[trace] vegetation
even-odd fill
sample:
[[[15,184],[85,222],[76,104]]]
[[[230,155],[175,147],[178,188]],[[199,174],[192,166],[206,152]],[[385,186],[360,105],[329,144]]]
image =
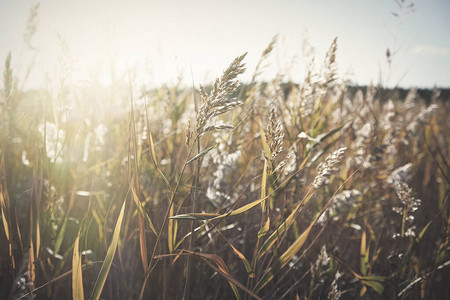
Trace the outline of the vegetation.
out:
[[[245,71],[245,55],[236,58],[212,86],[185,88],[178,85],[150,90],[138,88],[129,74],[126,86],[118,83],[106,89],[93,84],[68,90],[63,75],[56,88],[27,92],[20,88],[11,66],[11,55],[6,58],[1,102],[0,183],[1,222],[0,237],[0,299],[38,299],[231,299],[356,299],[446,299],[450,298],[449,207],[450,177],[449,158],[450,102],[441,100],[437,88],[429,99],[421,99],[412,88],[404,99],[373,85],[350,94],[348,84],[337,79],[335,59],[337,40],[333,41],[321,67],[311,67],[301,84],[283,83],[282,74],[264,83],[259,77],[276,40],[264,51],[250,84],[240,85],[238,76]]]

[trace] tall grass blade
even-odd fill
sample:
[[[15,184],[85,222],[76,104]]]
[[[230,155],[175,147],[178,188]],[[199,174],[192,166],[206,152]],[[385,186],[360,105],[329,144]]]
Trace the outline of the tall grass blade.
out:
[[[314,194],[314,192],[312,192],[307,195],[302,201],[298,203],[291,213],[281,225],[269,236],[263,244],[258,252],[257,256],[259,260],[274,244],[278,239],[280,237],[288,230],[293,223],[294,222],[294,218],[300,208],[308,202]]]
[[[267,199],[267,197],[264,197],[266,198],[256,200],[248,204],[243,206],[240,208],[225,214],[217,215],[219,214],[209,213],[194,213],[182,214],[171,217],[169,218],[172,219],[197,220],[205,220],[214,219],[212,220],[220,219],[240,214],[245,212],[256,206]]]
[[[366,246],[366,233],[367,232],[363,231],[361,239],[360,254],[361,273],[365,276],[367,276],[368,257],[368,252]]]
[[[389,279],[383,276],[361,276],[356,273],[352,271],[351,271],[356,278],[360,280],[363,285],[369,287],[379,294],[379,295],[383,295],[385,289],[384,285],[388,280]]]
[[[280,270],[287,264],[300,249],[303,245],[308,237],[311,230],[315,222],[313,222],[285,252],[281,256],[273,265],[263,276],[257,284],[254,290],[255,293],[259,292],[263,287],[269,283],[278,272]]]
[[[205,155],[213,149],[216,145],[212,146],[204,150],[196,155],[190,159],[188,160],[186,164],[189,164],[197,160]]]
[[[112,264],[115,253],[119,239],[122,222],[125,208],[126,201],[124,201],[116,223],[111,242],[108,249],[107,254],[103,263],[96,281],[94,285],[93,291],[90,300],[98,300],[102,291],[108,275],[110,268]]]
[[[170,253],[172,253],[174,249],[174,238],[175,240],[174,231],[174,219],[172,218],[174,211],[174,207],[173,204],[170,208],[168,226],[167,231],[168,229],[168,248]]]
[[[249,262],[243,254],[239,250],[235,248],[232,244],[220,231],[221,230],[217,230],[217,231],[232,249],[235,255],[242,261],[247,272],[250,278],[252,278],[255,276],[254,271]]]
[[[9,254],[11,261],[13,270],[15,270],[15,262],[13,253],[12,240],[11,242],[10,229],[9,223],[10,219],[7,216],[7,211],[9,207],[7,202],[3,194],[4,193],[3,189],[3,185],[0,181],[0,205],[2,220],[3,225],[5,234],[8,242],[8,248]]]
[[[416,238],[414,238],[413,242],[404,256],[399,267],[402,268],[408,263],[411,257],[416,250],[418,245],[423,237],[425,233],[431,224],[432,222],[431,220],[422,230]]]
[[[266,158],[264,165],[263,173],[261,181],[261,199],[266,197],[267,180],[267,176],[268,162]],[[265,211],[266,203],[266,201],[262,201],[264,202],[261,202],[261,207],[263,212]]]
[[[79,249],[79,241],[80,235],[79,233],[75,241],[74,246],[72,262],[72,295],[74,300],[84,300],[83,284],[82,275],[81,261],[81,257]]]
[[[134,202],[140,214],[144,216],[152,231],[156,236],[157,234],[157,232],[150,217],[149,216],[145,211],[140,200],[138,198],[138,196],[137,196],[133,186],[131,186],[132,196]]]
[[[220,256],[214,254],[202,253],[185,250],[181,250],[181,252],[177,254],[171,254],[161,255],[155,256],[156,259],[160,258],[169,257],[173,257],[173,256],[177,257],[181,255],[188,255],[197,256],[201,258],[213,269],[219,274],[225,278],[229,283],[237,299],[241,299],[236,287],[238,287],[247,293],[251,296],[256,299],[262,299],[253,292],[247,288],[242,284],[230,275],[228,268],[223,260]],[[216,265],[214,265],[209,261],[213,261]]]
[[[262,227],[261,228],[258,232],[258,237],[259,239],[265,236],[269,230],[270,226],[270,217],[268,217],[266,223],[265,221],[265,225]]]
[[[170,218],[170,219],[185,220],[196,220],[201,221],[214,219],[222,216],[222,215],[214,213],[190,213],[186,214],[182,214],[171,217]]]

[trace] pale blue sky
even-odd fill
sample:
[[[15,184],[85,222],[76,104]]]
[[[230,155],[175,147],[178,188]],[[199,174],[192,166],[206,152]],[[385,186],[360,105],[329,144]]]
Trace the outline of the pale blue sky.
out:
[[[286,74],[286,79],[301,80],[306,72],[302,55],[302,43],[306,37],[313,49],[317,62],[321,62],[334,36],[338,37],[337,63],[340,74],[358,84],[379,83],[380,78],[385,85],[431,87],[435,84],[442,87],[450,87],[450,0],[404,0],[404,6],[414,2],[414,12],[403,14],[394,0],[284,0],[270,1],[266,0],[216,1],[193,0],[139,1],[99,0],[86,1],[76,0],[40,0],[38,30],[32,42],[37,51],[29,51],[22,40],[30,8],[38,2],[29,0],[0,0],[0,60],[4,61],[8,52],[12,52],[15,73],[20,79],[34,54],[37,53],[35,66],[28,82],[29,87],[43,86],[45,77],[54,78],[58,73],[58,56],[62,53],[58,43],[57,35],[63,37],[69,46],[73,67],[70,77],[74,84],[85,81],[94,76],[99,77],[101,82],[108,84],[110,77],[110,57],[113,61],[119,74],[129,67],[136,71],[146,84],[174,83],[180,74],[190,83],[192,71],[196,85],[204,84],[220,74],[236,56],[248,51],[246,61],[249,69],[243,79],[250,78],[261,53],[275,34],[280,33],[279,43],[270,61],[272,68],[267,71],[267,79],[281,68]],[[393,54],[391,69],[387,65],[385,54],[388,46]],[[399,13],[400,17],[394,17],[391,12]]]

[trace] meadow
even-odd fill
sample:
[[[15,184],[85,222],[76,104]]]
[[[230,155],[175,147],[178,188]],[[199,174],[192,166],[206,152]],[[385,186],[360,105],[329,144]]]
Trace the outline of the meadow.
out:
[[[260,79],[274,46],[275,40],[265,49],[256,70],[245,70],[245,54],[234,59],[214,83],[189,87],[176,84],[149,89],[134,80],[129,72],[107,87],[92,82],[81,87],[70,87],[64,76],[64,65],[59,79],[51,87],[27,92],[16,79],[11,64],[14,53],[5,59],[1,94],[0,189],[1,218],[0,241],[0,299],[384,299],[450,299],[449,209],[450,175],[449,160],[450,102],[442,99],[437,88],[424,100],[413,87],[404,98],[395,91],[378,86],[356,89],[336,76],[337,39],[332,42],[326,55],[307,72],[302,83],[285,82],[281,73],[270,80]],[[245,71],[253,74],[251,81],[243,84],[238,80]]]

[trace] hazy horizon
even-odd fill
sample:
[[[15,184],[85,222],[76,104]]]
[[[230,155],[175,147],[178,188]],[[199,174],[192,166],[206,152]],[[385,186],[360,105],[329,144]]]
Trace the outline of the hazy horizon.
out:
[[[21,81],[34,56],[35,63],[27,83],[26,88],[45,87],[45,78],[58,78],[62,63],[70,70],[64,75],[74,85],[95,80],[104,85],[111,85],[111,71],[119,78],[130,69],[138,83],[155,86],[165,83],[174,84],[181,76],[187,85],[208,84],[223,71],[234,58],[246,52],[247,72],[241,77],[244,82],[250,79],[262,52],[275,35],[279,34],[275,50],[267,61],[269,66],[261,79],[271,79],[278,72],[285,74],[284,80],[301,81],[312,58],[320,65],[334,37],[338,38],[337,64],[339,77],[357,85],[380,84],[390,86],[431,88],[436,85],[443,88],[450,87],[450,57],[449,22],[450,2],[442,0],[429,2],[384,0],[375,2],[351,0],[339,3],[324,0],[311,3],[307,1],[242,1],[238,4],[224,1],[132,1],[128,2],[114,1],[41,1],[38,10],[37,31],[30,41],[31,48],[23,41],[30,8],[39,2],[0,0],[0,58],[3,72],[6,55],[11,51],[14,73]],[[391,66],[387,63],[386,52],[388,48],[391,54]]]

